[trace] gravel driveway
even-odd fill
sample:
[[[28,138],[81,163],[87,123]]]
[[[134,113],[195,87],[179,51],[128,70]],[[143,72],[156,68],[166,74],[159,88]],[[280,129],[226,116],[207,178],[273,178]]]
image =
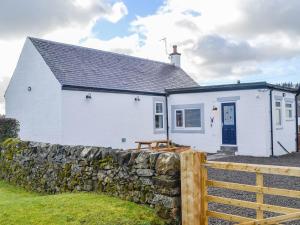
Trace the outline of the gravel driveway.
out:
[[[287,166],[300,167],[300,153],[296,153],[279,157],[268,158],[260,157],[234,156],[218,159],[220,161],[244,163],[261,164],[272,165]],[[229,171],[209,169],[208,175],[210,179],[255,185],[255,174],[253,173]],[[300,190],[300,178],[275,175],[264,175],[264,184],[265,186],[289,189],[296,190]],[[256,202],[256,198],[254,193],[239,191],[233,191],[216,188],[209,188],[209,194],[218,196],[250,201]],[[224,212],[231,214],[255,218],[256,215],[255,210],[242,208],[231,206],[209,203],[209,209],[211,210]],[[293,199],[285,197],[265,195],[265,203],[270,204],[300,209],[300,199]],[[214,219],[209,219],[209,225],[228,225],[233,223]],[[300,225],[300,220],[297,221],[285,223],[291,225]],[[279,215],[274,213],[264,213],[267,217]]]

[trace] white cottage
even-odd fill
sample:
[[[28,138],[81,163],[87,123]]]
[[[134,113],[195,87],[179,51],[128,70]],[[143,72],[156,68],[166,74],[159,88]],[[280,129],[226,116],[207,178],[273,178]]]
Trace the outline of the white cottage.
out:
[[[92,49],[33,38],[27,38],[17,65],[5,95],[6,105],[6,115],[19,120],[21,125],[20,137],[25,140],[75,145],[107,146],[121,148],[131,148],[136,147],[134,141],[144,139],[148,140],[169,138],[178,144],[189,145],[193,148],[213,153],[222,150],[230,150],[242,155],[264,156],[279,155],[295,151],[297,141],[296,128],[297,124],[296,115],[296,91],[262,82],[212,86],[200,86],[180,68],[180,55],[174,46],[170,64]]]

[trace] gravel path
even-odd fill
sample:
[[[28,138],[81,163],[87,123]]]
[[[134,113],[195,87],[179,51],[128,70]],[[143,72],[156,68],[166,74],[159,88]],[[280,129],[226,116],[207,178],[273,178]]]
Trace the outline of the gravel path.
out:
[[[298,153],[287,155],[286,156],[269,158],[259,157],[233,156],[215,160],[218,161],[235,162],[244,163],[261,164],[272,165],[287,166],[300,167],[300,154]],[[254,185],[255,183],[255,174],[251,173],[219,170],[209,169],[209,173],[208,175],[210,179]],[[300,190],[300,178],[274,175],[264,175],[265,186],[289,189],[296,190]],[[233,191],[216,188],[209,188],[209,194],[218,196],[250,201],[255,202],[256,198],[254,193],[238,191]],[[231,206],[209,203],[209,209],[211,210],[224,212],[237,215],[255,218],[256,215],[255,210],[248,209]],[[265,195],[265,203],[270,204],[300,209],[300,199],[293,199],[285,197]],[[209,225],[226,225],[233,224],[228,222],[214,219],[209,219]],[[265,216],[269,217],[279,215],[274,213],[265,213]],[[300,225],[300,221],[285,223],[291,225]]]

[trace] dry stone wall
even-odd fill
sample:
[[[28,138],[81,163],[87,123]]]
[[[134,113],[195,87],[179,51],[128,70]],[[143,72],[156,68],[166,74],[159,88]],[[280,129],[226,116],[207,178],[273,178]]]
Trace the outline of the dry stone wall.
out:
[[[57,193],[79,191],[87,191],[104,192],[123,199],[141,204],[146,204],[154,207],[160,217],[164,218],[171,224],[179,224],[180,218],[180,162],[179,155],[174,153],[166,153],[146,151],[120,150],[116,149],[96,147],[72,146],[53,145],[41,143],[25,142],[19,141],[15,139],[11,139],[2,144],[0,155],[0,178],[37,192],[54,194]]]

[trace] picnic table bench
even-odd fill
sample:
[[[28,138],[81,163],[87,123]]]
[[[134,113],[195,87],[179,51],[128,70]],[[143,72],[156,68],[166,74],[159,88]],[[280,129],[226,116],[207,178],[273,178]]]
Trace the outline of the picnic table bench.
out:
[[[165,144],[167,149],[171,149],[172,145],[171,144],[171,140],[155,140],[151,141],[136,141],[135,143],[139,144],[138,145],[137,150],[141,150],[143,146],[148,146],[146,147],[150,150],[159,150],[160,146],[163,144]]]

